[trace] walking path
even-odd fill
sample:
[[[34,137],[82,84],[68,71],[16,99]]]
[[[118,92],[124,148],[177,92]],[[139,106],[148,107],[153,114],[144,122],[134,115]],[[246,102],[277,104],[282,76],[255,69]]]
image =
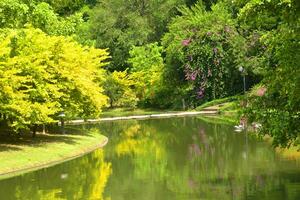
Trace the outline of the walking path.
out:
[[[140,119],[161,118],[171,117],[182,116],[188,116],[204,114],[216,114],[219,112],[216,110],[208,110],[206,111],[200,111],[182,112],[168,113],[158,114],[140,115],[131,116],[117,117],[112,117],[95,119],[81,120],[71,120],[66,122],[66,124],[76,124],[91,123],[95,123],[103,121],[112,121],[121,120]]]

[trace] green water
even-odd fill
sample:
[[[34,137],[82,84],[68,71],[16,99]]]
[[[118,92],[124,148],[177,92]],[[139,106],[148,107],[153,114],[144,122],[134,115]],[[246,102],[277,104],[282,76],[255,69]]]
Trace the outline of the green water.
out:
[[[175,118],[132,121],[107,122],[96,125],[77,127],[83,130],[90,129],[96,129],[109,138],[109,142],[105,148],[68,162],[12,178],[0,181],[0,199],[6,200],[17,199],[31,200],[40,199],[50,200],[54,199],[113,200],[185,200],[208,199],[216,200],[241,199],[300,200],[300,165],[295,162],[281,159],[268,145],[252,136],[245,133],[234,133],[232,125],[205,122],[197,117],[188,117],[186,118]]]

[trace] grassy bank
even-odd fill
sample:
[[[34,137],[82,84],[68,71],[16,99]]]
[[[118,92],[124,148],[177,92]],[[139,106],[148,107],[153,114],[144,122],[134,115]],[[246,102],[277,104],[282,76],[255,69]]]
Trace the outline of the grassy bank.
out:
[[[34,140],[31,136],[15,137],[9,137],[2,135],[0,139],[0,156],[1,160],[0,165],[0,179],[34,169],[51,165],[68,160],[94,150],[97,148],[102,147],[107,141],[106,137],[96,132],[91,132],[85,135],[73,134],[62,135],[38,134]]]
[[[238,100],[242,97],[240,96],[230,96],[232,97],[228,97],[220,99],[216,99],[205,103],[201,105],[196,108],[195,109],[195,110],[200,111],[201,111],[206,108],[214,106],[218,106],[220,105],[225,108],[226,107],[225,105],[229,103],[232,103],[228,105],[233,106],[234,103],[238,102]],[[229,110],[228,106],[227,109]]]

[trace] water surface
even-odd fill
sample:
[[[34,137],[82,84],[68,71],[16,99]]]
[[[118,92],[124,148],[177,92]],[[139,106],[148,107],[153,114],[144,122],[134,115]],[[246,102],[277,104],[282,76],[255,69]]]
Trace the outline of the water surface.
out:
[[[103,149],[95,151],[80,158],[51,167],[0,181],[0,199],[6,200],[19,199],[30,200],[41,199],[50,200],[54,199],[115,200],[175,200],[218,199],[222,200],[231,199],[241,199],[300,200],[300,165],[293,161],[284,160],[278,156],[270,146],[247,133],[235,133],[231,125],[207,122],[197,117],[186,117],[184,118],[176,118],[106,122],[94,125],[76,127],[84,132],[88,129],[96,129],[109,138],[109,143]]]

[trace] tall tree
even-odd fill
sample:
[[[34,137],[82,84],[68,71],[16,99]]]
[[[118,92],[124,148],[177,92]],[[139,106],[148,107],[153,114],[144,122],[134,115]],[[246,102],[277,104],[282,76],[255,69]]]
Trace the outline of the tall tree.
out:
[[[53,122],[57,119],[60,112],[64,111],[67,116],[72,117],[80,116],[81,117],[93,116],[95,117],[99,116],[102,107],[106,104],[107,98],[103,93],[101,85],[104,80],[104,76],[102,67],[105,63],[104,61],[108,58],[108,54],[105,50],[83,47],[69,38],[53,36],[48,36],[39,30],[31,28],[17,30],[8,30],[0,36],[0,109],[1,116],[0,121],[5,122],[11,128],[16,131],[24,129],[29,129],[41,124],[47,124]]]
[[[109,70],[123,70],[127,67],[126,62],[129,56],[129,51],[132,46],[140,46],[155,41],[159,40],[166,29],[166,25],[170,20],[172,16],[176,13],[176,7],[185,3],[181,0],[144,0],[140,1],[132,0],[128,1],[122,0],[116,0],[112,1],[106,0],[101,0],[97,6],[92,11],[90,15],[90,34],[89,39],[93,39],[96,40],[96,46],[102,48],[109,48],[113,59]]]
[[[169,32],[163,37],[163,44],[165,48],[167,65],[166,71],[168,79],[175,81],[170,84],[179,85],[178,92],[179,98],[184,98],[190,102],[198,103],[209,100],[235,94],[241,91],[239,74],[238,70],[239,64],[239,54],[243,51],[244,39],[239,33],[236,28],[236,21],[232,18],[231,14],[223,2],[212,6],[211,11],[207,11],[201,2],[190,8],[184,7],[180,9],[182,15],[175,18],[169,26]],[[180,91],[184,87],[185,91]]]
[[[300,6],[299,1],[295,0],[288,1],[280,0],[269,1],[265,0],[259,0],[255,1],[251,0],[243,7],[240,13],[239,18],[244,28],[253,33],[257,35],[257,40],[264,46],[261,50],[256,52],[253,56],[260,62],[252,67],[255,72],[263,75],[263,79],[260,87],[255,88],[248,99],[248,105],[245,110],[246,114],[251,121],[261,122],[262,126],[261,132],[263,135],[268,134],[274,138],[274,145],[286,146],[299,144],[300,122],[300,67],[299,63],[300,59]]]

